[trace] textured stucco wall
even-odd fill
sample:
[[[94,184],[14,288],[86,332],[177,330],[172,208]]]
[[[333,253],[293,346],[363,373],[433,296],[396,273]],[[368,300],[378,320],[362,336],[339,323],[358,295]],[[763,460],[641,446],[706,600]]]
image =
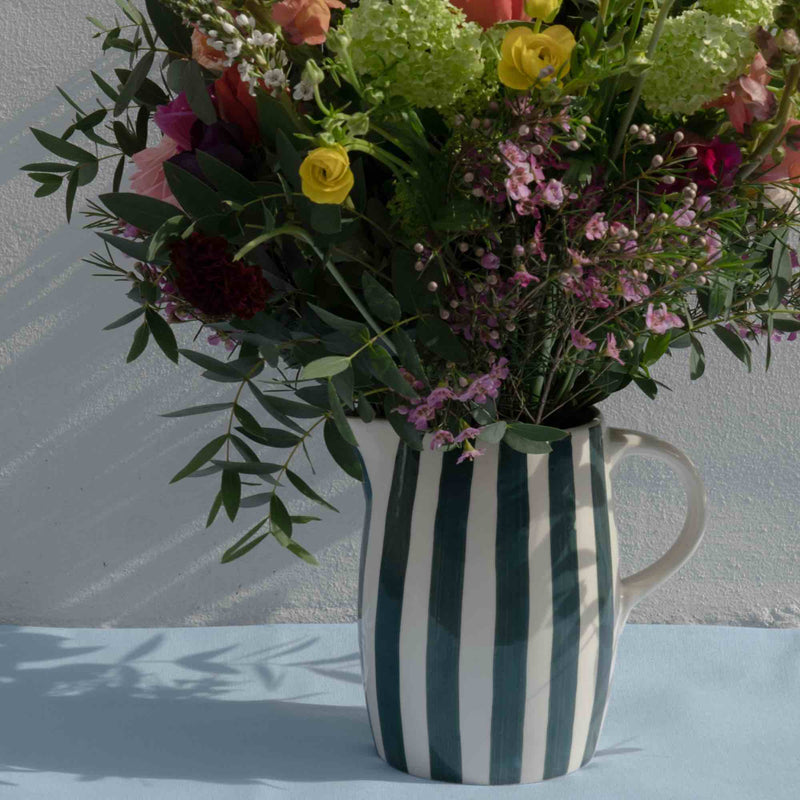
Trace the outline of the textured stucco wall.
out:
[[[131,329],[102,333],[100,328],[130,308],[118,284],[93,278],[81,259],[96,244],[92,234],[63,226],[62,197],[33,201],[31,183],[16,171],[17,165],[43,157],[27,129],[30,124],[60,133],[69,112],[51,86],[57,82],[89,105],[93,91],[86,76],[98,53],[83,15],[112,16],[117,8],[110,0],[38,0],[34,15],[27,0],[5,0],[0,27],[4,46],[0,82],[0,524],[0,622],[61,625],[162,625],[258,623],[268,621],[339,621],[353,618],[362,502],[358,486],[337,474],[326,457],[320,459],[318,480],[342,512],[308,528],[304,540],[323,564],[315,571],[268,543],[232,566],[217,564],[221,551],[251,525],[256,511],[245,512],[234,527],[220,521],[206,532],[204,523],[213,485],[198,478],[169,487],[166,480],[210,437],[216,423],[209,416],[186,421],[159,419],[158,412],[226,397],[227,387],[202,381],[190,365],[174,366],[151,351],[129,368],[123,364]],[[800,539],[798,535],[800,450],[797,398],[800,381],[800,342],[778,346],[774,367],[765,381],[761,368],[748,375],[731,356],[711,343],[708,377],[691,386],[684,351],[656,373],[674,388],[652,403],[634,388],[605,403],[608,423],[650,431],[684,449],[706,478],[711,506],[709,533],[699,554],[679,575],[637,608],[633,620],[800,626]],[[662,552],[680,527],[681,497],[665,467],[633,458],[615,476],[624,572],[644,566]]]

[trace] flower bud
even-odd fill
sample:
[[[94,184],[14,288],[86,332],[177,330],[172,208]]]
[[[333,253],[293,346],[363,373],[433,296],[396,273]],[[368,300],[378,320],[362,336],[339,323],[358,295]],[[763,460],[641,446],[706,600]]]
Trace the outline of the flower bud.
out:
[[[524,6],[526,14],[532,18],[546,22],[552,22],[561,7],[561,0],[526,0]]]
[[[322,83],[325,76],[324,72],[314,59],[309,59],[306,63],[301,76],[302,80],[307,84],[315,87]]]

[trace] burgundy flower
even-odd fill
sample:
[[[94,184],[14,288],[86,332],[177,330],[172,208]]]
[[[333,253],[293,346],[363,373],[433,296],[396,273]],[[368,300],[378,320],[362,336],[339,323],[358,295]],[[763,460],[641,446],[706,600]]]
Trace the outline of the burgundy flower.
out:
[[[743,159],[741,150],[735,143],[722,141],[718,136],[710,141],[693,141],[691,137],[686,140],[684,147],[692,146],[697,149],[697,158],[689,167],[688,178],[696,183],[702,192],[721,187],[731,187]]]
[[[195,231],[186,239],[173,244],[170,251],[175,283],[181,297],[202,313],[212,317],[226,317],[237,316],[243,319],[250,318],[263,309],[272,290],[259,267],[231,259],[226,240],[221,237],[209,237]]]

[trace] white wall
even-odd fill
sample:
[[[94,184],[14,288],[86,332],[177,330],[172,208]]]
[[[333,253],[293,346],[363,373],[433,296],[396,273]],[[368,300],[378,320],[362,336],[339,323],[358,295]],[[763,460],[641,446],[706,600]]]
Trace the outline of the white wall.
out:
[[[131,308],[119,284],[92,277],[82,259],[95,245],[93,234],[63,224],[62,197],[34,201],[31,182],[17,171],[17,165],[44,158],[26,127],[32,125],[60,133],[67,124],[67,108],[52,88],[56,82],[89,104],[93,93],[87,72],[99,51],[82,16],[111,17],[117,8],[110,0],[37,0],[34,13],[28,0],[5,0],[0,26],[4,46],[0,74],[0,540],[0,622],[61,625],[177,625],[346,620],[353,619],[362,505],[359,486],[338,474],[323,456],[318,479],[342,512],[310,527],[303,540],[323,563],[317,570],[295,561],[272,542],[232,565],[219,566],[219,554],[251,525],[257,511],[247,511],[233,527],[222,521],[206,532],[203,521],[214,492],[214,480],[192,479],[170,487],[166,481],[216,430],[213,417],[166,421],[158,413],[227,396],[227,387],[203,381],[189,364],[176,367],[151,351],[130,367],[123,364],[131,329],[103,332],[99,329]],[[800,428],[797,409],[800,344],[778,345],[774,366],[765,380],[760,367],[749,376],[730,355],[711,344],[708,376],[691,386],[683,350],[656,374],[675,388],[652,403],[634,388],[605,403],[609,423],[646,430],[679,446],[695,461],[707,481],[712,517],[704,546],[690,565],[636,610],[635,621],[800,626],[800,493]],[[666,468],[631,458],[616,477],[624,565],[630,570],[647,564],[663,551],[680,526],[680,497]]]

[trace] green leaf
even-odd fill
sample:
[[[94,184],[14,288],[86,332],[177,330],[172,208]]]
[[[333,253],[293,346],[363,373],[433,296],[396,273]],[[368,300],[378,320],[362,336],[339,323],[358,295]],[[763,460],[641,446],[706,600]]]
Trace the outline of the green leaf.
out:
[[[496,444],[503,440],[507,429],[507,423],[499,420],[498,422],[492,423],[482,428],[481,432],[477,438],[480,441],[492,444]]]
[[[57,156],[76,163],[97,162],[95,155],[75,145],[65,141],[44,131],[32,128],[31,131],[38,142],[50,152]]]
[[[236,367],[229,363],[223,362],[205,354],[185,349],[180,349],[179,353],[192,362],[206,370],[216,373],[220,375],[233,378],[244,379],[243,373]]]
[[[100,195],[99,199],[112,214],[143,231],[153,233],[168,221],[175,218],[178,211],[175,206],[156,199],[132,193],[124,192],[116,194],[111,193]]]
[[[73,169],[72,165],[59,164],[46,162],[40,162],[23,165],[20,169],[24,171],[35,172],[65,173],[69,172]]]
[[[634,382],[651,400],[656,398],[658,390],[658,384],[651,378],[641,375],[636,375],[632,377]]]
[[[240,508],[252,508],[264,505],[268,503],[272,495],[272,492],[262,492],[251,495],[242,498],[240,502]]]
[[[417,326],[417,339],[420,344],[432,352],[449,361],[460,363],[467,360],[468,354],[461,342],[444,321],[434,317],[427,317],[419,322]]]
[[[734,282],[730,277],[723,274],[717,274],[712,277],[709,289],[707,316],[712,319],[725,315],[728,311],[733,299]]]
[[[263,429],[252,414],[243,407],[237,404],[234,408],[234,414],[236,418],[247,431],[253,433],[260,434]]]
[[[284,131],[279,129],[276,133],[276,146],[279,164],[282,172],[294,189],[296,191],[301,191],[301,180],[299,174],[299,170],[302,160],[299,154]]]
[[[271,396],[270,399],[275,408],[285,415],[289,417],[309,419],[317,419],[323,415],[323,411],[315,406],[300,403],[277,396]]]
[[[328,380],[328,395],[334,422],[339,432],[344,440],[351,445],[357,446],[357,441],[347,421],[342,404],[331,380]]]
[[[251,550],[270,534],[264,534],[255,539],[252,539],[267,522],[267,517],[255,525],[236,542],[236,543],[226,550],[221,559],[221,563],[229,563],[241,557]]]
[[[147,251],[147,247],[144,243],[110,235],[103,232],[98,232],[97,235],[104,241],[124,254],[138,261],[146,261]]]
[[[215,499],[209,512],[206,522],[206,528],[209,528],[215,520],[222,505],[222,494],[221,490],[216,493]]]
[[[313,361],[303,367],[300,376],[300,380],[307,380],[327,378],[331,377],[349,368],[351,363],[349,358],[342,356],[328,356]]]
[[[132,344],[126,359],[126,363],[131,363],[141,355],[146,348],[149,338],[150,331],[147,323],[142,323],[135,332]]]
[[[217,412],[225,410],[229,410],[233,405],[232,401],[224,403],[220,403],[200,405],[179,410],[162,414],[160,416],[166,418],[177,418]]]
[[[332,382],[336,391],[344,404],[349,408],[354,408],[355,373],[351,363],[351,368],[337,374],[330,379]]]
[[[195,60],[174,60],[169,66],[167,74],[167,83],[176,93],[185,92],[187,101],[191,109],[200,120],[207,125],[213,125],[217,120],[217,113],[208,91],[202,68]]]
[[[347,334],[357,341],[364,342],[369,339],[369,331],[363,323],[343,318],[336,315],[312,303],[308,303],[308,305],[320,319],[332,328]]]
[[[292,523],[290,515],[284,504],[274,491],[270,503],[270,513],[271,523],[274,529],[276,528],[290,538],[292,534]]]
[[[306,432],[298,425],[282,410],[278,402],[280,398],[269,396],[263,393],[249,380],[248,385],[253,395],[265,410],[278,422],[286,427],[291,429],[302,435]],[[316,417],[323,416],[319,412]]]
[[[178,348],[176,339],[173,331],[171,327],[156,311],[151,308],[147,308],[145,313],[147,324],[156,342],[164,354],[175,363],[178,363]]]
[[[43,184],[38,188],[34,194],[35,197],[39,198],[48,196],[58,191],[61,187],[61,181],[55,183],[49,183]]]
[[[690,365],[690,374],[691,380],[697,380],[704,374],[705,368],[705,356],[703,347],[698,337],[691,335],[691,342]]]
[[[782,240],[788,234],[788,230],[784,228],[775,233],[775,243],[772,254],[771,269],[772,282],[768,294],[768,302],[771,308],[777,307],[787,292],[792,281],[792,251]]]
[[[189,223],[185,216],[179,215],[166,220],[155,232],[148,242],[147,255],[147,261],[151,263],[157,260],[162,252],[170,242],[178,239],[185,230]]]
[[[790,319],[777,317],[773,317],[774,321],[774,329],[777,331],[787,333],[796,332],[800,331],[800,321],[796,319]]]
[[[309,220],[312,228],[323,235],[333,235],[340,232],[342,228],[341,206],[333,204],[323,204],[311,203],[310,219]]]
[[[375,418],[376,414],[374,409],[367,398],[362,394],[360,394],[357,403],[357,411],[360,418],[366,423],[372,422]]]
[[[153,65],[155,54],[153,51],[147,51],[133,69],[122,87],[120,91],[114,107],[114,116],[119,116],[131,103],[147,77]]]
[[[204,174],[213,185],[220,192],[228,199],[238,203],[245,204],[255,201],[259,199],[259,193],[254,185],[240,173],[218,159],[205,152],[199,150],[196,151],[198,162]]]
[[[662,358],[669,348],[671,340],[671,333],[665,333],[660,335],[650,335],[643,353],[641,361],[645,366],[649,366],[655,363]]]
[[[317,493],[298,475],[292,471],[287,469],[286,474],[289,480],[296,489],[307,498],[320,505],[328,509],[338,513],[337,509]]]
[[[244,462],[235,462],[219,460],[212,460],[212,463],[221,468],[225,472],[232,472],[238,474],[259,475],[257,476],[270,475],[281,470],[281,465],[272,463],[246,461]]]
[[[221,491],[223,505],[230,520],[234,521],[239,509],[241,497],[241,478],[236,472],[228,471],[223,471],[222,476],[220,493]]]
[[[180,17],[166,6],[161,0],[145,0],[147,11],[154,28],[164,44],[172,51],[189,55],[192,53],[191,30],[185,25]]]
[[[359,481],[363,481],[363,471],[357,450],[342,437],[333,419],[328,419],[324,425],[324,441],[333,459],[347,474]]]
[[[126,325],[141,316],[145,313],[145,308],[140,306],[111,323],[103,328],[103,330],[112,330]]]
[[[313,244],[313,241],[303,229],[293,225],[285,225],[260,235],[241,247],[239,251],[234,255],[234,260],[239,260],[243,258],[253,250],[270,240],[283,235],[289,235],[304,241],[309,244]]]
[[[271,149],[275,150],[277,131],[282,131],[286,137],[291,136],[298,130],[298,125],[287,107],[277,99],[268,94],[264,90],[256,89],[256,99],[260,132],[263,140]]]
[[[140,26],[144,21],[144,19],[139,11],[128,2],[128,0],[115,0],[116,4],[131,21]]]
[[[297,434],[277,428],[261,428],[257,431],[251,429],[247,429],[243,426],[236,429],[252,440],[267,447],[275,449],[287,449],[295,446],[302,440]]]
[[[97,85],[101,90],[112,102],[116,102],[119,96],[118,91],[108,84],[103,78],[93,71],[89,71]]]
[[[382,383],[394,391],[407,398],[416,399],[419,395],[403,376],[387,351],[380,347],[373,346],[368,349],[368,356],[373,372]]]
[[[80,179],[80,172],[76,170],[70,173],[68,182],[67,191],[65,199],[66,211],[66,217],[68,224],[71,220],[73,207]]]
[[[298,542],[293,539],[286,545],[286,548],[295,555],[313,566],[319,566],[319,563],[315,557],[301,546]]]
[[[362,277],[362,287],[367,305],[378,318],[387,323],[394,323],[399,321],[401,316],[401,308],[399,303],[390,292],[386,289],[374,278],[367,272],[363,272]]]
[[[752,370],[752,361],[750,349],[737,332],[735,332],[721,325],[715,325],[713,329],[715,334],[722,342],[741,362],[747,366],[749,372]]]
[[[565,431],[553,427],[523,423],[509,423],[502,441],[513,449],[523,453],[538,454],[543,454],[551,452],[550,442],[566,438],[569,434]]]
[[[207,443],[189,462],[186,466],[182,469],[171,479],[170,484],[177,482],[197,471],[201,467],[210,461],[228,439],[227,434],[224,434]]]
[[[395,411],[396,407],[401,404],[395,396],[387,392],[384,398],[384,414],[393,429],[399,437],[407,446],[416,451],[423,451],[423,434],[415,429],[414,425],[409,422],[406,416]]]
[[[313,522],[317,522],[321,521],[321,518],[313,516],[307,515],[292,515],[291,519],[294,525],[307,524]]]
[[[117,166],[115,169],[112,181],[112,191],[116,193],[119,192],[124,174],[125,164],[126,166],[126,160],[124,155],[122,155],[117,162]]]
[[[163,164],[164,173],[170,188],[176,199],[187,214],[196,219],[217,214],[221,211],[221,197],[205,183],[187,171],[168,161]]]

